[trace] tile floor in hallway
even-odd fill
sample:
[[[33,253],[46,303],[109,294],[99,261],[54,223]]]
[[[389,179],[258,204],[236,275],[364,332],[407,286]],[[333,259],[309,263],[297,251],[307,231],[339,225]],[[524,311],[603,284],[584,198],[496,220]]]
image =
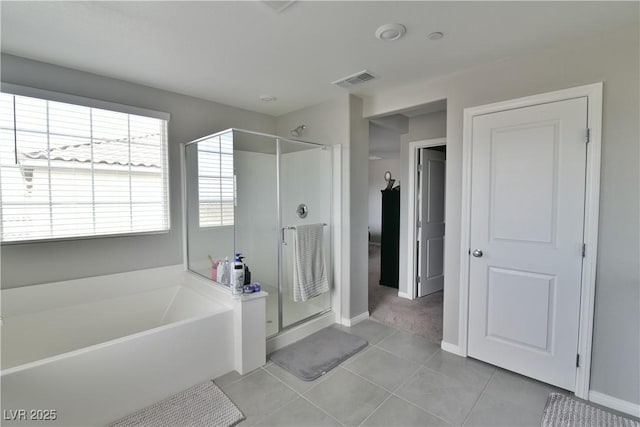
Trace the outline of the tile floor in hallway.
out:
[[[457,426],[539,426],[548,394],[558,389],[469,358],[463,358],[441,351],[438,345],[417,335],[367,319],[351,328],[334,326],[369,340],[368,347],[325,375],[312,382],[301,381],[272,362],[244,376],[233,372],[219,378],[215,381],[243,412],[247,418],[239,425],[246,426]]]

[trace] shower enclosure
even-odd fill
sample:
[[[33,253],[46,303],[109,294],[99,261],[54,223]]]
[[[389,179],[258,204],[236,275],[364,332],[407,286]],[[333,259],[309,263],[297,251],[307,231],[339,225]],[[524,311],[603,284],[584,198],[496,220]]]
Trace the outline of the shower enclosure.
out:
[[[266,330],[269,337],[331,309],[330,291],[305,301],[293,301],[293,242],[298,224],[323,224],[323,249],[327,274],[332,289],[331,225],[333,168],[331,147],[242,130],[231,129],[185,144],[187,227],[187,261],[189,270],[217,282],[217,272],[213,267],[227,259],[232,264],[236,253],[242,253],[251,274],[251,283],[259,283],[264,291],[268,292],[266,315]]]

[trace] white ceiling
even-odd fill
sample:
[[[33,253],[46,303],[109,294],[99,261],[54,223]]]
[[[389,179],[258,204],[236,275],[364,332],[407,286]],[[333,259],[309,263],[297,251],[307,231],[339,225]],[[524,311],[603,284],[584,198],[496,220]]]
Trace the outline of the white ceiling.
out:
[[[279,14],[262,2],[245,1],[237,2],[200,1],[130,2],[87,1],[83,2],[22,2],[2,1],[1,18],[2,51],[13,54],[202,98],[273,115],[278,115],[326,100],[345,90],[331,85],[331,81],[365,69],[379,77],[353,89],[352,93],[363,95],[447,73],[477,64],[548,47],[562,41],[611,30],[637,21],[637,6],[632,2],[423,2],[418,1],[296,2]],[[405,37],[395,42],[383,42],[375,39],[374,32],[382,23],[403,23],[408,28]],[[427,40],[426,35],[434,31],[444,32],[445,38],[436,42]],[[262,93],[278,97],[276,102],[266,103],[257,99]]]

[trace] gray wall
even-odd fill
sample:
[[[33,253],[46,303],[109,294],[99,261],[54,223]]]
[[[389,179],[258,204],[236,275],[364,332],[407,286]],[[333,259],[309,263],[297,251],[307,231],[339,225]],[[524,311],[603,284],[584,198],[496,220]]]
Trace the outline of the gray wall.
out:
[[[165,234],[91,239],[58,242],[6,245],[1,247],[1,287],[6,288],[155,267],[182,263],[182,224],[180,168],[180,144],[229,127],[239,127],[269,133],[275,133],[275,121],[273,117],[194,98],[74,70],[3,54],[1,60],[1,76],[3,82],[11,83],[167,112],[171,114],[169,126],[169,159],[171,231]]]
[[[636,404],[640,403],[640,252],[639,233],[640,204],[638,187],[640,163],[639,142],[639,70],[640,32],[637,24],[582,40],[558,41],[557,47],[533,54],[514,57],[462,71],[418,84],[384,92],[366,99],[365,116],[377,116],[440,99],[447,99],[447,189],[446,206],[447,240],[445,251],[444,341],[456,345],[458,341],[458,319],[462,154],[463,108],[597,82],[604,81],[604,119],[601,174],[600,221],[596,285],[596,299],[591,386],[593,390]]]
[[[346,95],[327,101],[276,117],[276,133],[285,138],[296,139],[330,145],[341,144],[348,146],[349,140],[349,121],[348,96]],[[303,124],[307,126],[306,130],[298,139],[291,136],[290,131],[298,126]]]
[[[381,190],[385,188],[387,184],[384,178],[385,171],[390,171],[393,177],[396,181],[395,186],[400,180],[400,159],[383,159],[379,160],[369,160],[369,219],[368,224],[372,243],[381,243],[381,227],[382,199]]]
[[[368,178],[368,155],[369,145],[368,120],[363,119],[362,99],[346,94],[344,96],[277,117],[277,133],[290,139],[290,130],[301,124],[307,125],[307,130],[299,139],[326,144],[342,144],[342,167],[341,171],[342,189],[341,199],[342,211],[340,218],[334,218],[334,225],[341,230],[341,240],[342,261],[339,269],[342,301],[341,316],[345,318],[352,318],[366,312],[368,308],[367,268],[368,264],[367,256]]]
[[[401,131],[389,129],[375,124],[372,121],[369,126],[369,133],[370,137],[369,146],[369,156],[378,156],[387,159],[399,159],[400,149]]]

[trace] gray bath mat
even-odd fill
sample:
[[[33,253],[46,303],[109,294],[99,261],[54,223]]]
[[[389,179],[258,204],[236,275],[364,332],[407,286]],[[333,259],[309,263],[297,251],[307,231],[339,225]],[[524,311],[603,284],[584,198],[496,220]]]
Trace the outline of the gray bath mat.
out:
[[[166,426],[229,427],[234,426],[246,418],[233,402],[211,381],[207,381],[177,394],[112,423],[107,427],[140,427],[145,426],[152,427]]]
[[[579,401],[565,395],[557,393],[551,393],[548,398],[544,412],[542,423],[542,427],[640,427],[640,422],[629,419],[595,407]]]
[[[332,327],[327,327],[303,339],[272,354],[271,359],[274,363],[301,379],[307,381],[314,380],[335,367],[368,345],[367,341],[357,336],[344,332]]]

